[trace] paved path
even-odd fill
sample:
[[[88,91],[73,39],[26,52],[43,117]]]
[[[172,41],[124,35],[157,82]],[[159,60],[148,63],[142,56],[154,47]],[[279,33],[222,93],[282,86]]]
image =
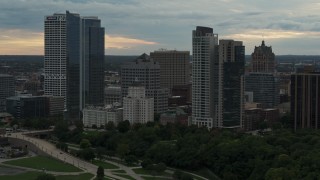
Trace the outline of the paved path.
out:
[[[11,133],[10,137],[9,135],[8,137],[20,139],[27,141],[35,145],[41,150],[49,155],[66,163],[68,163],[77,167],[85,171],[94,175],[96,175],[97,170],[98,166],[95,165],[80,159],[69,154],[61,151],[61,150],[56,148],[55,145],[52,144],[44,140],[27,136],[28,133],[47,132],[48,132],[48,130],[44,130],[45,131],[20,132],[12,133]],[[105,175],[110,176],[110,177],[122,180],[126,180],[127,179],[112,174],[110,171],[105,170]]]

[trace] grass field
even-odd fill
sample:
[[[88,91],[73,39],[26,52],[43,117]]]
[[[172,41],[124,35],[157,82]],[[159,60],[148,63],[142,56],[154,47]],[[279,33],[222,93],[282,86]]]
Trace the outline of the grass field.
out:
[[[24,173],[23,173],[15,175],[10,175],[0,176],[0,179],[7,180],[34,180],[40,175],[44,173],[38,172],[26,172]]]
[[[75,175],[66,175],[56,176],[56,180],[87,180],[91,179],[94,175],[93,175],[89,173],[83,173],[85,174]]]
[[[121,177],[131,180],[136,180],[134,178],[128,175],[122,174],[114,174],[116,175],[120,177]]]
[[[119,167],[109,163],[103,161],[97,160],[93,160],[92,163],[98,166],[101,166],[105,169],[115,169],[119,168]]]
[[[145,175],[149,175],[162,176],[166,176],[170,177],[173,176],[169,173],[165,172],[160,173],[153,171],[148,170],[141,168],[134,168],[136,169],[132,169],[135,173]]]
[[[154,177],[147,177],[143,176],[141,177],[145,180],[169,180],[173,178],[168,179],[170,178],[166,178]]]
[[[41,156],[34,156],[36,157],[26,158],[4,162],[2,163],[7,164],[17,166],[25,167],[42,170],[43,168],[48,171],[65,172],[78,172],[82,171],[78,168],[74,166],[67,164],[55,159],[47,157]]]
[[[112,170],[112,173],[126,173],[126,171],[122,170]]]
[[[44,173],[40,172],[25,172],[27,173],[23,173],[15,175],[10,175],[0,176],[0,179],[7,180],[34,180],[40,175]],[[87,173],[83,173],[85,174],[75,175],[67,175],[55,176],[56,178],[56,180],[88,180],[92,178],[93,176],[94,175]]]

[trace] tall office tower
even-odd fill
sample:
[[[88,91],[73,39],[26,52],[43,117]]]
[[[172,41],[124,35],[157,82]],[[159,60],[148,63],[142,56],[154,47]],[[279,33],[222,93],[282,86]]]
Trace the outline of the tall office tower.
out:
[[[273,73],[275,70],[275,55],[272,51],[272,47],[270,46],[266,46],[264,41],[263,40],[261,46],[255,47],[254,51],[251,56],[252,60],[251,65],[252,63],[252,72],[266,72]]]
[[[217,115],[218,113],[218,106],[217,102],[218,96],[218,72],[219,68],[217,64],[218,64],[218,35],[213,33],[213,28],[197,26],[195,31],[193,29],[192,36],[193,53],[192,64],[192,120],[192,124],[195,124],[199,126],[206,126],[209,128],[218,127]]]
[[[279,80],[277,76],[275,74],[271,73],[249,73],[245,75],[245,91],[248,92],[252,92],[253,94],[253,102],[257,103],[261,103],[262,107],[265,108],[272,108],[276,107],[279,103],[280,98],[279,95]]]
[[[6,74],[0,74],[0,112],[4,112],[6,109],[6,98],[10,97],[15,95],[15,78],[13,76]]]
[[[245,47],[241,41],[227,40],[219,40],[219,82],[218,111],[218,127],[227,128],[243,128],[244,95],[244,81],[243,77],[244,73],[245,55]]]
[[[308,128],[319,129],[320,127],[320,87],[319,89],[320,81],[320,73],[300,73],[291,75],[291,110],[292,126],[295,130],[303,128]]]
[[[189,61],[190,57],[190,52],[188,51],[165,50],[164,50],[158,50],[160,51],[155,51],[150,53],[150,56],[154,61],[159,62],[160,68],[160,83],[161,87],[170,89],[171,90],[174,86],[181,85],[185,85],[190,83]]]
[[[72,121],[80,119],[80,112],[86,104],[95,105],[99,105],[103,104],[103,82],[104,44],[104,28],[100,28],[100,20],[96,17],[81,17],[77,14],[69,13],[67,10],[66,14],[55,14],[45,17],[45,56],[44,60],[45,78],[45,95],[61,96],[65,97],[66,118]]]
[[[101,27],[101,20],[96,17],[82,17],[81,30],[82,34],[81,53],[80,74],[81,79],[80,84],[80,111],[87,105],[94,106],[104,106],[104,44],[104,36],[105,32],[103,27]]]
[[[132,62],[127,62],[121,66],[121,85],[122,97],[127,96],[128,92],[128,87],[135,83],[137,81],[141,83],[146,89],[146,96],[150,98],[154,98],[154,109],[155,113],[161,113],[167,110],[168,106],[168,93],[169,93],[167,88],[160,88],[160,67],[159,63],[150,58],[147,54],[143,54]]]
[[[147,98],[146,95],[146,90],[144,86],[134,85],[136,86],[132,86],[128,87],[128,94],[127,96],[123,98],[123,120],[127,120],[132,124],[139,123],[143,124],[145,123],[154,121],[154,99],[152,98]]]

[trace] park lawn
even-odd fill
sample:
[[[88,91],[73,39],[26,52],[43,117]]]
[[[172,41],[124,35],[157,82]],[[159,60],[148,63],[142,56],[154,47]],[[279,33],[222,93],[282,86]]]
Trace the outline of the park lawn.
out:
[[[117,176],[125,178],[131,180],[136,180],[134,178],[128,175],[122,174],[114,174]]]
[[[84,174],[74,175],[63,175],[55,176],[56,178],[56,180],[87,180],[91,179],[94,175],[93,175],[89,173],[82,173]]]
[[[173,179],[171,178],[167,177],[169,178],[154,177],[150,176],[151,177],[143,176],[141,177],[145,180],[169,180]]]
[[[78,168],[69,164],[63,163],[62,161],[54,159],[49,157],[41,156],[36,156],[34,157],[26,158],[15,160],[7,161],[2,163],[7,164],[17,166],[25,167],[42,170],[43,168],[47,171],[64,172],[78,172],[83,171]]]
[[[154,176],[152,175],[161,176],[166,176],[171,177],[172,175],[172,174],[165,172],[161,172],[161,173],[149,170],[148,170],[141,168],[136,168],[131,170],[135,171],[134,172],[138,174],[150,175]]]
[[[200,178],[196,176],[194,176],[191,174],[189,175],[191,175],[195,178],[202,180],[206,178],[214,180],[218,180],[221,179],[208,169],[204,169],[206,168],[195,171],[188,171],[192,173],[193,173],[202,177],[203,177],[205,178]]]
[[[107,160],[120,164],[121,164],[128,167],[139,167],[139,165],[133,164],[128,164],[123,161],[115,159],[109,158],[107,158]]]
[[[34,180],[40,175],[44,173],[41,172],[24,172],[26,173],[22,173],[13,175],[6,175],[0,176],[0,179],[7,180],[23,180],[21,179],[26,180]]]
[[[126,173],[126,171],[122,170],[113,170],[110,172],[115,173]]]
[[[92,163],[98,166],[101,166],[105,169],[115,169],[120,168],[118,166],[111,164],[110,163],[98,160],[93,160]]]

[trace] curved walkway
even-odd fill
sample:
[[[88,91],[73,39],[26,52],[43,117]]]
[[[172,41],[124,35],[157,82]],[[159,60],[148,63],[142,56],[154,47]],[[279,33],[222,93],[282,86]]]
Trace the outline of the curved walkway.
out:
[[[44,152],[50,156],[60,160],[64,162],[75,166],[81,169],[86,172],[96,175],[97,170],[98,166],[97,166],[85,161],[66,153],[57,148],[52,144],[44,140],[27,136],[28,133],[46,132],[48,130],[44,131],[39,131],[21,132],[11,133],[11,135],[7,137],[15,138],[27,141],[33,144],[39,148],[40,150]],[[122,180],[126,180],[126,179],[119,176],[117,176],[113,174],[109,171],[105,170],[105,175],[116,179]]]

